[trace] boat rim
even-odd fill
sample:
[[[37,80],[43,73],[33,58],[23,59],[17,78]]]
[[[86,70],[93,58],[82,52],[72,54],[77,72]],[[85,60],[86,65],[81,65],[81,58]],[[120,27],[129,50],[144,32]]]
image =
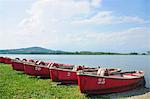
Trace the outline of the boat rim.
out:
[[[144,77],[144,73],[139,76],[132,77],[132,78],[123,77],[119,77],[105,76],[94,75],[92,74],[93,75],[89,74],[84,74],[83,72],[79,71],[77,72],[77,76],[87,76],[99,78],[103,78],[116,79],[124,79],[122,80],[129,79],[136,79],[143,78]],[[120,72],[123,73],[130,73],[128,72]],[[130,71],[133,72],[134,72],[134,71]],[[137,71],[135,71],[135,72],[136,72]],[[143,71],[142,70],[142,72],[143,72]]]

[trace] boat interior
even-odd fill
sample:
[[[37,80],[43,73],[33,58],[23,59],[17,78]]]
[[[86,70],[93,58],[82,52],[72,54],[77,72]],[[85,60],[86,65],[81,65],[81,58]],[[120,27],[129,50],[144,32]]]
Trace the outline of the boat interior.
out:
[[[88,70],[83,70],[79,72],[81,73],[82,71],[83,76],[85,74],[93,76],[105,77],[118,78],[138,78],[144,76],[144,73],[141,71],[135,71],[123,72],[119,70],[115,69],[117,70],[114,69],[114,71],[111,70],[110,72],[108,68],[107,72],[106,69],[101,69],[97,70],[91,69],[86,69]]]

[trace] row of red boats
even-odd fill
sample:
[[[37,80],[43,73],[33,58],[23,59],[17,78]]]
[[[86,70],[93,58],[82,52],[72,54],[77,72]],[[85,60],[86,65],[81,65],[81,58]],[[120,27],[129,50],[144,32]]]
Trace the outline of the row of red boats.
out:
[[[23,59],[18,59],[20,58],[13,59],[5,57],[0,57],[0,61],[1,63],[12,64],[13,71],[14,70],[21,71],[28,75],[35,76],[39,76],[43,78],[49,78],[53,81],[58,82],[60,82],[64,84],[78,84],[79,88],[82,93],[91,94],[105,94],[117,92],[127,91],[135,88],[141,86],[145,86],[144,72],[142,71],[132,71],[124,72],[119,69],[115,69],[99,68],[93,68],[85,66],[79,66],[68,64],[63,64],[52,62],[46,62],[35,60],[29,59],[31,60]]]

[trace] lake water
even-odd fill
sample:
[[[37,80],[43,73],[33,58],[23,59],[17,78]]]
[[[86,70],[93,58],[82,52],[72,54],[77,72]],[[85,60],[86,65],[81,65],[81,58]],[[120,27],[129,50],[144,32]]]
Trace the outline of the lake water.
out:
[[[4,54],[0,54],[0,56],[5,56],[13,58],[17,58],[15,57],[22,58],[33,59],[47,61],[51,61],[61,63],[66,63],[70,64],[83,65],[92,67],[96,67],[101,66],[99,67],[114,68],[119,68],[123,70],[140,70],[144,71],[145,75],[146,83],[146,87],[150,88],[150,56],[148,55],[18,55]]]

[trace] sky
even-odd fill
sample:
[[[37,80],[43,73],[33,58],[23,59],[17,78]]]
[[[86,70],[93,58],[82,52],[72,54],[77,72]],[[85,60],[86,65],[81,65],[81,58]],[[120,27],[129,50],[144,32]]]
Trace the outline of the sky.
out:
[[[144,52],[150,50],[150,0],[0,0],[0,49],[7,49],[22,48],[36,46],[42,47],[55,50],[74,51],[94,51],[117,52]]]

